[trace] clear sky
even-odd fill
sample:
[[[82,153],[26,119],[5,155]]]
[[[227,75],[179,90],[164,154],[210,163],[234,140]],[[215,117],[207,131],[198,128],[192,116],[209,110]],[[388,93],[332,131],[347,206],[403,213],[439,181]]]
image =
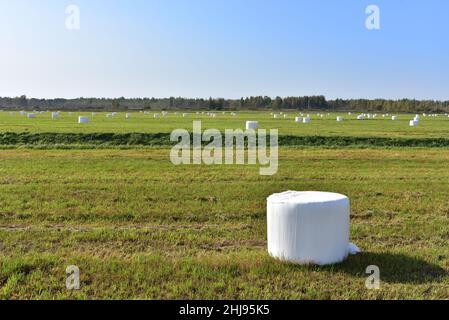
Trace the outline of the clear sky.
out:
[[[253,95],[281,96],[322,94],[329,98],[386,98],[449,99],[449,0],[162,0],[0,0],[0,96],[16,96],[24,94],[30,97],[167,97],[171,96],[236,98]],[[366,6],[376,4],[380,10],[380,30],[368,30],[365,26]],[[73,4],[80,8],[80,30],[66,29],[66,7]]]

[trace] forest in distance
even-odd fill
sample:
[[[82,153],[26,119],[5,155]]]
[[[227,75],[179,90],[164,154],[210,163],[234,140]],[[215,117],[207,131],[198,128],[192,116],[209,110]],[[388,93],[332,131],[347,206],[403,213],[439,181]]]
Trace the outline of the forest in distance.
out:
[[[400,112],[407,113],[424,112],[445,113],[449,112],[449,101],[402,99],[398,100],[380,99],[340,99],[328,100],[323,96],[279,97],[273,98],[265,96],[255,96],[238,99],[210,98],[185,98],[181,97],[159,98],[86,98],[66,99],[62,98],[50,99],[41,99],[31,98],[24,95],[18,97],[0,97],[0,110],[36,110],[87,111],[104,111],[175,110],[218,110],[222,111],[255,110],[316,110],[339,111],[368,112]]]

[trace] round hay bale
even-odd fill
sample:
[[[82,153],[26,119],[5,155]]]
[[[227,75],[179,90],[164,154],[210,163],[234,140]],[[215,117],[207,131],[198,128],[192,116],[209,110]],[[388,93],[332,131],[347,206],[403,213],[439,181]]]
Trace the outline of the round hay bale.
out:
[[[257,130],[259,127],[259,122],[257,121],[247,121],[246,124],[246,130],[250,129],[255,130]]]
[[[292,263],[325,265],[341,262],[347,258],[348,254],[358,252],[358,248],[349,243],[350,202],[346,196],[335,193],[307,191],[308,192],[289,191],[272,195],[267,199],[268,253],[275,258]]]
[[[89,122],[89,118],[85,116],[79,116],[78,119],[78,123],[81,124],[87,124]]]

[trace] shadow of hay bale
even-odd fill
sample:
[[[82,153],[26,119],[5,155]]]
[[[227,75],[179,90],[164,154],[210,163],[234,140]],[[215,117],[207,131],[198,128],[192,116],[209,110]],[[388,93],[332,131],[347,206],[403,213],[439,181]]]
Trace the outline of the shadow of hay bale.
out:
[[[380,271],[380,280],[389,283],[413,283],[420,284],[432,282],[439,282],[449,275],[447,271],[439,266],[418,258],[408,256],[404,254],[382,253],[375,253],[365,252],[354,256],[350,256],[344,263],[325,267],[322,269],[330,269],[347,273],[356,276],[366,277],[370,274],[365,273],[366,268],[371,265],[378,266]]]

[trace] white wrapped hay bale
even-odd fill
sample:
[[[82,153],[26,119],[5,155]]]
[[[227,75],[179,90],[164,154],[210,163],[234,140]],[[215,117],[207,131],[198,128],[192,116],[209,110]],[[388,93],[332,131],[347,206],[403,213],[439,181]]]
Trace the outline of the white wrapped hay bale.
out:
[[[27,113],[27,117],[30,119],[32,119],[36,117],[37,116],[33,113],[29,113],[28,115]]]
[[[414,127],[418,126],[419,125],[419,121],[415,120],[411,120],[410,119],[409,126]]]
[[[185,118],[188,117],[188,113],[183,113],[183,115],[181,115]]]
[[[258,121],[247,121],[246,124],[246,130],[250,129],[257,130],[259,128],[259,124]]]
[[[336,120],[338,121],[336,122],[340,122],[344,121],[344,118],[341,116],[337,116]]]
[[[357,118],[357,120],[364,120],[365,118],[365,116],[363,115],[358,115]]]
[[[58,119],[59,117],[59,113],[57,112],[52,112],[51,115],[51,119]]]
[[[125,115],[125,119],[130,119],[131,118],[131,114],[129,113],[128,113]]]
[[[81,124],[87,124],[89,122],[89,118],[85,116],[79,116],[78,119],[78,123]]]
[[[306,116],[308,117],[304,117],[303,119],[303,123],[305,124],[310,123],[310,117]]]
[[[278,114],[274,114],[273,117],[275,119],[279,118],[279,115]]]
[[[295,120],[296,123],[302,123],[303,119],[302,117],[296,117]]]
[[[160,118],[160,114],[154,114],[154,116],[152,117],[156,118]]]
[[[398,117],[396,116],[392,116],[391,120],[392,119],[394,121],[396,121]]]
[[[267,215],[268,249],[269,254],[278,259],[292,263],[325,265],[342,262],[350,254],[355,254],[360,250],[354,245],[349,243],[349,199],[345,196],[340,194],[323,192],[306,192],[289,191],[273,195],[267,198]]]

